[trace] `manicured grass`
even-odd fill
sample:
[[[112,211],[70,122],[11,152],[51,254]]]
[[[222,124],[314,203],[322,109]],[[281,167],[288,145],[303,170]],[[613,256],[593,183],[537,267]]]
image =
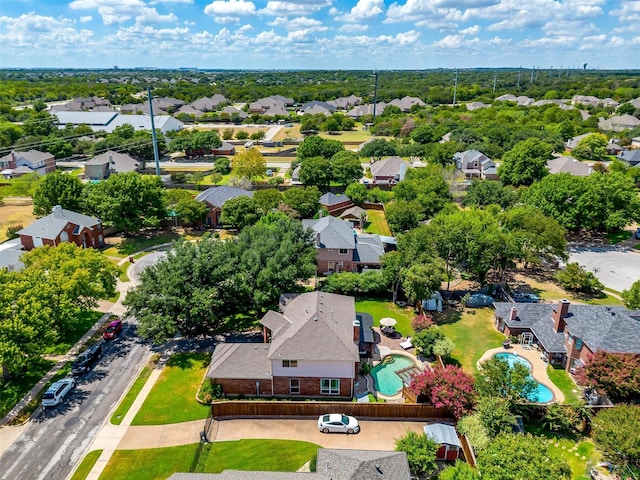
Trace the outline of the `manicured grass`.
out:
[[[144,367],[143,369],[111,417],[110,422],[115,425],[120,425],[133,403],[149,377],[152,371],[151,367]]]
[[[188,354],[176,354],[171,357],[158,380],[152,389],[132,423],[134,425],[157,425],[184,422],[206,418],[209,410],[207,406],[199,404],[196,400],[196,395],[199,389],[208,365],[211,355],[210,353],[190,353]]]
[[[122,263],[124,264],[118,266],[119,273],[118,277],[120,281],[124,282],[128,282],[129,278],[127,274],[127,270],[130,265],[130,263]]]
[[[85,480],[88,475],[102,453],[102,450],[95,450],[88,453],[83,459],[81,463],[76,470],[70,480]]]
[[[207,445],[204,453],[207,457],[202,470],[206,473],[219,473],[226,469],[265,471],[279,471],[294,472],[316,456],[319,446],[311,443],[285,440],[252,439],[226,442],[217,442]],[[176,447],[135,450],[116,450],[100,478],[106,480],[163,480],[176,472],[188,472],[196,452],[197,444],[192,444]]]
[[[174,232],[165,232],[158,235],[143,235],[127,238],[119,244],[108,248],[102,251],[105,255],[123,258],[148,248],[166,243],[170,243],[180,238],[178,234]]]
[[[632,232],[625,230],[617,230],[619,231],[610,232],[605,235],[610,244],[614,245],[628,239],[632,236]]]
[[[165,480],[172,474],[176,472],[188,472],[197,448],[197,443],[182,446],[153,449],[129,450],[116,450],[99,478],[103,480]]]
[[[268,471],[296,471],[317,455],[318,445],[306,442],[285,440],[250,439],[236,441],[218,442],[212,444],[204,469],[205,473],[219,473],[226,469]]]
[[[56,362],[43,359],[34,359],[28,368],[23,371],[18,373],[6,382],[0,381],[0,418],[4,417],[33,387]]]
[[[579,302],[585,303],[591,305],[624,305],[623,301],[605,292],[601,292],[596,296],[589,297],[585,298],[579,297],[576,300]]]
[[[454,342],[455,348],[450,358],[445,359],[446,363],[460,364],[466,372],[473,374],[477,371],[476,363],[488,349],[500,347],[505,338],[503,334],[496,330],[493,324],[493,309],[489,307],[474,309],[465,307],[462,311],[456,310],[448,310],[439,318],[438,323],[446,337]]]
[[[364,230],[368,233],[391,236],[392,234],[388,225],[383,211],[377,210],[367,210],[367,214],[368,220]]]
[[[367,130],[354,130],[350,131],[346,131],[335,134],[330,134],[322,132],[318,133],[320,137],[328,139],[337,140],[341,142],[364,142],[372,138],[372,134]]]
[[[402,308],[389,301],[377,299],[360,299],[356,301],[356,311],[368,313],[373,317],[375,326],[380,326],[380,320],[386,317],[390,317],[397,320],[396,330],[406,337],[412,334],[411,321],[416,315],[412,307],[408,307]]]
[[[561,390],[565,397],[565,404],[577,404],[580,400],[580,396],[578,392],[578,388],[569,375],[562,367],[547,366],[547,372],[551,381]]]
[[[63,337],[60,338],[56,344],[49,347],[45,350],[45,354],[50,355],[61,355],[66,354],[69,350],[100,318],[103,314],[102,312],[91,310],[86,310],[79,313],[77,322],[73,326],[73,327],[64,333]]]

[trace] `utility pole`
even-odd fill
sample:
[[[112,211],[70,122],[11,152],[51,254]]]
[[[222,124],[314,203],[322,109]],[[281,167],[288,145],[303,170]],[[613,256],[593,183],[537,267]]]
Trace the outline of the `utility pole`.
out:
[[[373,124],[375,125],[376,112],[377,106],[377,101],[378,81],[378,73],[377,69],[375,70],[374,71],[373,76],[375,77],[374,92],[373,114]]]
[[[158,176],[160,176],[159,155],[156,134],[155,126],[153,109],[152,104],[151,87],[148,85],[147,89],[149,105],[149,109],[151,118],[152,137],[154,154],[156,174]]]
[[[497,79],[497,68],[494,73],[493,90],[493,95],[495,95]]]
[[[520,87],[521,73],[521,69],[518,70],[517,85],[518,90]]]
[[[453,102],[453,106],[455,106],[456,102],[457,94],[458,76],[458,68],[456,68],[454,86],[454,91]]]

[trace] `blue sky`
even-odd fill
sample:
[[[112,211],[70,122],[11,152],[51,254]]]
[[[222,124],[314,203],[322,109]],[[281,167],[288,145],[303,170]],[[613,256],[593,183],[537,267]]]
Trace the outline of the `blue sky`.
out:
[[[148,67],[170,68],[183,67],[245,69],[408,69],[539,66],[543,68],[575,66],[588,62],[590,68],[640,68],[640,0],[268,0],[0,0],[0,67],[69,67],[73,68]]]

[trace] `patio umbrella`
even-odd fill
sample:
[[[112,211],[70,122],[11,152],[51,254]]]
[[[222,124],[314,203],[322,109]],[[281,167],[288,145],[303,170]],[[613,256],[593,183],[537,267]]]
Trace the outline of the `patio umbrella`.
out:
[[[387,317],[381,319],[380,324],[383,326],[392,327],[396,325],[397,323],[397,321],[393,318]]]

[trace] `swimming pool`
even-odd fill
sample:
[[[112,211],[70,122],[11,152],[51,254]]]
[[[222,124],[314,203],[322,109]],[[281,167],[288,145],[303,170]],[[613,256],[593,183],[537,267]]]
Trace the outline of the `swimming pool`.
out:
[[[416,365],[415,361],[411,358],[407,356],[399,354],[386,355],[381,362],[372,369],[370,373],[375,382],[376,390],[383,395],[390,396],[396,395],[403,388],[403,381],[395,372],[399,371],[408,367]]]
[[[534,380],[537,386],[536,390],[532,394],[529,399],[536,403],[547,403],[552,401],[554,397],[553,392],[546,386]],[[497,353],[495,357],[501,358],[507,361],[510,367],[512,367],[517,364],[523,365],[531,372],[532,368],[530,363],[525,359],[511,353]]]

